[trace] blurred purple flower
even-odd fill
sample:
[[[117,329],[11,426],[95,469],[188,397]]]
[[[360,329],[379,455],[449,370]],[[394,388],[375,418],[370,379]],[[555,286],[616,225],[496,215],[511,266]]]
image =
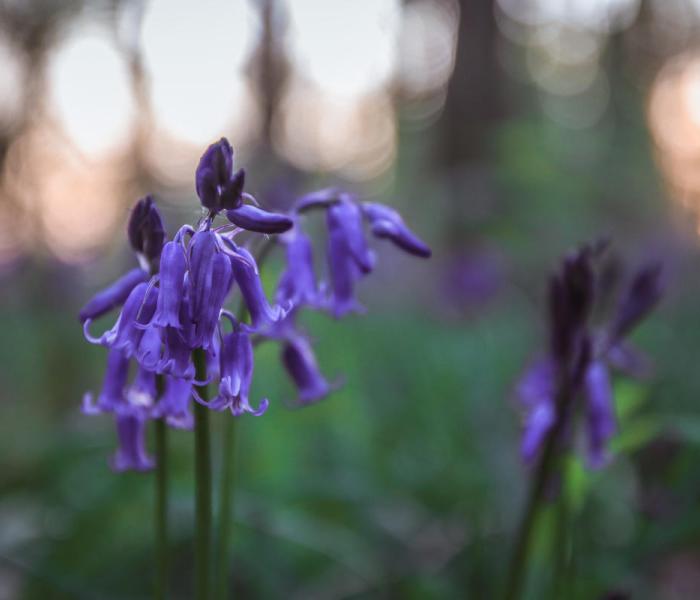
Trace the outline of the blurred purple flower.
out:
[[[525,419],[521,452],[525,462],[533,462],[558,419],[570,419],[576,412],[576,403],[582,399],[587,441],[587,463],[592,468],[599,468],[608,461],[607,446],[617,428],[610,369],[615,368],[630,376],[639,376],[648,372],[648,362],[621,338],[646,316],[661,297],[660,269],[658,265],[645,265],[634,275],[628,288],[623,291],[618,309],[605,326],[593,330],[589,319],[603,290],[598,281],[597,260],[605,249],[603,245],[584,247],[564,260],[559,271],[550,279],[549,310],[550,348],[546,358],[534,364],[525,374],[518,385],[517,394],[525,413]]]
[[[145,447],[145,430],[146,420],[140,417],[131,415],[118,415],[116,419],[119,446],[111,461],[112,468],[117,472],[128,471],[148,471],[154,467],[154,461],[147,453]]]

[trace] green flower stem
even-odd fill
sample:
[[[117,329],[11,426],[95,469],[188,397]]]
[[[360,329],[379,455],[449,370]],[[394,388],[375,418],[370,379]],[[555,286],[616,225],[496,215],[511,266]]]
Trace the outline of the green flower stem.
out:
[[[154,596],[156,600],[165,600],[168,595],[168,549],[169,545],[168,534],[168,470],[167,447],[167,427],[164,419],[157,419],[154,424],[155,430],[155,442],[156,466],[155,481],[156,485],[155,494],[155,527],[156,555]],[[159,394],[162,386],[158,384]],[[159,375],[158,380],[162,379]]]
[[[531,539],[544,497],[544,493],[557,463],[560,440],[566,421],[569,395],[568,386],[562,384],[556,400],[557,418],[546,439],[539,463],[531,486],[529,495],[519,527],[506,581],[504,600],[516,600],[522,596]]]
[[[226,600],[228,596],[228,588],[230,560],[230,555],[235,478],[236,419],[227,414],[223,425],[222,440],[222,473],[219,494],[219,511],[217,517],[217,555],[215,581],[217,600]],[[275,238],[269,237],[258,247],[256,262],[259,269],[275,245]],[[241,304],[237,316],[239,321],[245,320],[247,313],[245,305]]]
[[[198,403],[194,403],[195,429],[195,504],[196,520],[195,543],[195,600],[210,600],[210,557],[212,524],[211,457],[210,441],[209,408]],[[196,349],[193,353],[193,357],[197,379],[201,381],[206,380],[206,358],[203,349]],[[197,391],[204,401],[208,400],[208,391],[207,386],[200,386]]]
[[[566,483],[566,469],[562,469],[561,493],[558,502],[557,508],[553,563],[554,563],[553,586],[553,598],[566,598],[571,597],[571,588],[567,589],[571,568],[572,544],[571,510]]]
[[[229,561],[231,540],[233,496],[235,476],[235,441],[236,419],[228,415],[223,424],[222,451],[222,475],[220,491],[220,500],[217,532],[218,530],[217,549],[216,600],[227,600],[228,594]]]

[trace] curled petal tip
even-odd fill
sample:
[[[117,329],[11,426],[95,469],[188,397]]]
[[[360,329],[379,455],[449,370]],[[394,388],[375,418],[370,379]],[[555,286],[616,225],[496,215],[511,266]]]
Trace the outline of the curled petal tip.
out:
[[[227,218],[234,224],[246,230],[262,233],[273,234],[278,234],[283,233],[291,229],[294,223],[292,219],[286,215],[272,212],[268,212],[252,205],[243,204],[237,208],[227,211]]]

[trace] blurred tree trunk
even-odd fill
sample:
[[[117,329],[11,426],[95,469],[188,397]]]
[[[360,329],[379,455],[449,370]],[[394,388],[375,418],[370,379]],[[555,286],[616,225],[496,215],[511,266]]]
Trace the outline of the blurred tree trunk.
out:
[[[449,245],[456,246],[464,243],[464,229],[491,210],[493,193],[487,166],[491,142],[490,135],[494,127],[505,115],[502,93],[502,73],[497,58],[498,32],[495,16],[495,0],[459,0],[459,21],[454,74],[449,83],[444,111],[439,124],[438,168],[446,172],[449,188],[450,231],[447,232]]]

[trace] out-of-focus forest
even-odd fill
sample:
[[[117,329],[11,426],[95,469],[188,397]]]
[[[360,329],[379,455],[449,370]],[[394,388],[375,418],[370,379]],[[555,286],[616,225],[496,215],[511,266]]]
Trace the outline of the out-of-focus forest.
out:
[[[654,258],[663,262],[668,289],[659,309],[633,337],[654,365],[648,380],[614,382],[618,428],[611,465],[593,472],[574,456],[566,468],[576,557],[571,568],[570,598],[692,599],[700,588],[700,319],[700,251],[700,0],[210,0],[1,0],[0,13],[0,599],[113,599],[150,597],[153,481],[148,474],[114,474],[107,465],[116,440],[112,420],[81,415],[81,397],[101,384],[106,350],[85,344],[76,313],[89,296],[135,263],[124,236],[129,210],[137,198],[153,192],[171,232],[200,216],[193,175],[202,150],[225,134],[234,146],[237,166],[245,166],[249,190],[265,206],[284,211],[302,193],[333,184],[396,207],[433,250],[432,260],[418,262],[380,246],[377,273],[359,291],[368,313],[336,322],[318,314],[307,318],[324,372],[346,383],[321,404],[295,411],[284,405],[294,395],[272,346],[257,349],[253,396],[272,400],[266,416],[239,421],[232,589],[239,598],[494,598],[500,588],[530,476],[518,451],[521,416],[512,391],[524,368],[546,343],[546,281],[563,254],[580,243],[608,238],[621,269]],[[173,598],[188,598],[192,577],[192,434],[174,431],[172,445]],[[543,598],[552,566],[553,509],[538,526],[528,598]],[[264,268],[264,282],[271,291],[283,263],[276,253]],[[213,418],[215,431],[229,414]]]

